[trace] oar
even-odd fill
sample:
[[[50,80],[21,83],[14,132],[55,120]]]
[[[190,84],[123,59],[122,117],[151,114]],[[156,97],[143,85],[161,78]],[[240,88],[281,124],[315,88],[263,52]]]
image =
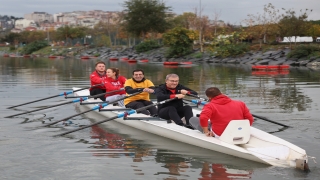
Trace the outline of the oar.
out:
[[[57,95],[52,96],[40,99],[25,103],[9,107],[6,109],[9,109],[25,105],[37,102],[44,100],[45,100],[61,96],[65,96],[72,93],[86,89],[102,85],[103,84],[99,84],[97,85],[96,85],[88,87],[82,88],[77,90],[64,92]]]
[[[9,118],[20,115],[27,114],[29,113],[38,111],[50,108],[59,106],[63,105],[68,104],[79,102],[81,101],[81,102],[86,100],[90,98],[95,98],[99,97],[104,94],[108,94],[116,92],[121,91],[124,89],[122,88],[123,89],[108,92],[92,96],[84,97],[79,98],[74,100],[63,103],[50,106],[42,108],[29,111],[13,115],[5,117],[3,118]]]
[[[191,96],[199,99],[203,101],[201,101],[193,100],[183,99],[186,100],[193,103],[198,104],[200,104],[205,105],[209,100],[202,98],[201,98],[198,96],[192,94],[188,94],[188,96]],[[271,119],[266,118],[256,115],[252,114],[252,116],[266,121],[282,126],[287,127],[291,127],[289,126],[275,121],[269,120]],[[203,102],[204,101],[206,102]]]
[[[128,96],[126,96],[122,98],[116,99],[118,100],[111,101],[107,103],[103,103],[96,106],[91,109],[88,110],[74,115],[72,115],[63,119],[47,124],[42,127],[46,127],[52,125],[53,125],[62,121],[64,121],[76,116],[92,111],[97,110],[106,106],[110,104],[112,104],[121,100],[134,96],[138,94],[142,93],[142,90],[141,92],[137,92]]]
[[[157,106],[157,105],[166,103],[176,99],[178,98],[172,98],[174,99],[169,99],[159,102],[153,104],[140,108],[122,113],[119,114],[110,118],[94,123],[89,125],[78,128],[67,132],[56,135],[54,136],[61,136],[72,133],[73,132],[81,130],[96,125],[113,120],[117,118],[121,118],[125,116],[133,114],[144,110],[149,108],[153,106]]]

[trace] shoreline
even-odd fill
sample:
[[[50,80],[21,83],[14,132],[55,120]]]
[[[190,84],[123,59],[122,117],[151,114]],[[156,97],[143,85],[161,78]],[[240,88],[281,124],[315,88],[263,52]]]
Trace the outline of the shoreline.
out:
[[[276,50],[270,50],[265,52],[259,51],[252,51],[248,52],[241,56],[235,57],[230,57],[222,58],[216,57],[208,53],[200,53],[199,51],[195,51],[188,55],[178,58],[166,58],[165,55],[166,48],[160,48],[152,50],[147,52],[141,53],[136,53],[133,48],[120,48],[114,49],[106,47],[93,48],[77,47],[46,47],[47,51],[43,50],[44,48],[38,51],[31,55],[31,57],[40,57],[65,59],[70,58],[82,59],[86,59],[113,60],[137,60],[135,61],[147,60],[152,63],[175,62],[181,63],[186,62],[194,64],[201,63],[213,63],[236,64],[259,65],[287,65],[295,67],[307,67],[313,69],[320,69],[320,57],[302,58],[287,58],[286,56],[290,51],[290,49]],[[14,54],[0,49],[0,56],[4,57],[5,54]],[[12,57],[25,57],[22,55],[17,54],[16,56],[12,55]],[[55,55],[50,51],[55,50],[57,55]],[[42,52],[41,54],[38,52]]]

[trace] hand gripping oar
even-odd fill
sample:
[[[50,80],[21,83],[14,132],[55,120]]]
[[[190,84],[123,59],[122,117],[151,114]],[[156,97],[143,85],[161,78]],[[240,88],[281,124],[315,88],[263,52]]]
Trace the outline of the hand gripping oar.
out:
[[[9,109],[25,105],[37,102],[44,100],[45,100],[61,96],[67,96],[69,94],[79,91],[90,88],[95,87],[102,85],[103,84],[100,84],[96,85],[88,87],[82,88],[77,90],[64,92],[57,95],[52,96],[44,98],[29,102],[13,106],[6,108]]]
[[[153,106],[157,106],[157,105],[166,103],[174,100],[178,98],[172,98],[174,99],[169,99],[152,104],[144,107],[122,113],[119,114],[110,118],[97,122],[92,124],[75,129],[67,132],[56,135],[54,136],[61,136],[72,133],[73,132],[81,130],[96,125],[113,120],[117,118],[121,118],[126,116],[132,114],[142,111],[149,108]]]
[[[128,96],[126,96],[122,98],[116,99],[118,100],[111,101],[107,103],[103,103],[96,106],[91,109],[88,110],[74,115],[72,115],[66,118],[50,123],[43,126],[44,127],[45,127],[58,123],[62,121],[64,121],[76,116],[92,111],[100,109],[110,104],[112,104],[121,100],[134,96],[138,94],[142,93],[142,90],[141,92],[137,92]],[[99,103],[98,101],[97,103]]]
[[[20,115],[27,114],[29,113],[38,111],[50,108],[59,106],[63,105],[68,104],[79,102],[85,101],[86,100],[90,98],[96,98],[102,96],[100,95],[108,94],[116,92],[121,91],[124,89],[122,88],[123,89],[108,92],[92,96],[84,97],[79,98],[74,100],[63,103],[50,106],[34,110],[21,113],[5,117],[3,118],[9,118]]]
[[[184,100],[200,105],[200,104],[203,105],[207,104],[207,103],[209,100],[202,98],[199,97],[195,95],[189,94],[187,95],[190,96],[191,96],[199,99],[203,101],[193,100],[184,99]],[[290,126],[274,121],[271,120],[257,115],[252,114],[252,116],[266,121],[282,126],[286,127],[290,127]],[[206,102],[203,102],[204,101]]]

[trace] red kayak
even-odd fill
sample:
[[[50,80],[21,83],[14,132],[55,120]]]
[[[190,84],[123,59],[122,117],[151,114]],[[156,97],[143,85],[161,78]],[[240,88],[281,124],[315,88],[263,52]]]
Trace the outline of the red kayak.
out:
[[[163,62],[163,65],[189,65],[193,63],[190,61],[188,62]]]
[[[114,57],[110,57],[109,60],[112,61],[118,61],[118,58]]]
[[[138,61],[134,59],[130,59],[126,61],[129,63],[136,63]]]

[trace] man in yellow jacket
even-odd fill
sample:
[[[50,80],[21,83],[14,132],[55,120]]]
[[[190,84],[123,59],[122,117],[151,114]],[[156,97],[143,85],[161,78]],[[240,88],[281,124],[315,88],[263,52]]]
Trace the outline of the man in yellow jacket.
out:
[[[155,93],[155,92],[153,88],[155,88],[154,84],[148,79],[147,80],[144,76],[144,71],[140,69],[137,69],[133,71],[133,77],[129,79],[127,79],[124,85],[127,95],[142,91],[144,92],[128,98],[124,100],[124,103],[126,108],[137,109],[148,105],[153,104],[150,100],[149,92],[150,93]],[[153,106],[145,110],[141,111],[141,113],[148,115],[154,116],[157,114],[157,110],[155,106]]]

